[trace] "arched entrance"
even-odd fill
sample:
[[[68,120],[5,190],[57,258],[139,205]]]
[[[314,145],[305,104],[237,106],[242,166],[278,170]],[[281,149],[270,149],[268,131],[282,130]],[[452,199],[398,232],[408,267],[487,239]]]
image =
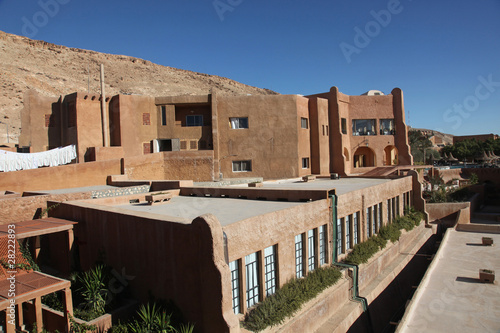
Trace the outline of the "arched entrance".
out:
[[[398,151],[396,147],[391,145],[384,148],[384,161],[385,165],[397,165],[399,161],[398,155]]]
[[[368,167],[372,167],[375,166],[375,155],[373,151],[373,150],[368,147],[359,147],[354,154],[353,163],[354,161],[354,168]]]

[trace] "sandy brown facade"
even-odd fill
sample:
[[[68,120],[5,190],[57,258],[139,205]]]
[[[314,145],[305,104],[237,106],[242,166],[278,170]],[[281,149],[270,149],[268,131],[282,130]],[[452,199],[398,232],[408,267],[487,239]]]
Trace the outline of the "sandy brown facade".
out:
[[[466,140],[470,140],[474,139],[478,141],[496,140],[500,137],[496,134],[491,134],[493,133],[489,134],[484,134],[472,135],[458,136],[454,136],[453,139],[453,144],[457,143],[458,142]]]
[[[413,161],[407,137],[407,127],[405,121],[403,94],[400,88],[393,89],[390,95],[371,95],[351,96],[341,93],[337,87],[332,87],[328,93],[314,95],[315,97],[327,99],[329,106],[330,132],[330,154],[331,158],[330,167],[331,171],[346,175],[363,173],[376,167],[398,165],[411,165]]]
[[[91,267],[101,254],[105,253],[106,263],[116,268],[125,270],[127,275],[133,277],[130,281],[132,296],[146,302],[150,293],[159,298],[171,299],[178,305],[189,320],[196,323],[198,332],[240,332],[239,319],[255,304],[273,293],[291,279],[303,276],[317,268],[343,258],[354,246],[377,232],[379,226],[388,224],[394,217],[402,214],[405,206],[413,204],[413,183],[411,175],[393,179],[379,180],[370,185],[340,194],[335,194],[339,181],[325,179],[317,182],[317,186],[293,183],[294,189],[279,186],[259,189],[243,188],[206,188],[189,186],[166,190],[174,196],[171,202],[157,205],[154,211],[132,207],[144,203],[144,194],[102,199],[95,199],[62,203],[49,213],[54,216],[76,222],[75,235],[79,240],[78,246],[79,260],[84,270]],[[227,201],[237,202],[248,210],[258,210],[246,217],[233,216],[229,222],[223,213]],[[370,231],[368,212],[380,203],[381,219],[376,230]],[[207,212],[194,218],[189,215],[196,206]],[[338,233],[335,228],[339,222],[343,223]],[[132,199],[137,199],[142,203],[130,204]],[[347,297],[338,300],[339,304],[347,301]],[[164,212],[169,208],[176,216]],[[344,179],[342,184],[349,184],[350,180]],[[335,257],[336,245],[340,248]],[[253,281],[247,281],[249,276],[253,276]],[[299,254],[297,245],[302,249]]]
[[[268,179],[296,177],[312,174],[327,175],[334,172],[342,175],[361,174],[380,166],[411,165],[412,159],[407,139],[402,91],[396,87],[390,95],[365,96],[349,96],[341,93],[335,86],[328,93],[305,97],[298,95],[227,96],[216,93],[192,96],[151,97],[131,95],[118,95],[105,100],[109,127],[103,130],[99,96],[76,93],[55,100],[39,97],[31,92],[26,95],[28,102],[23,112],[23,132],[20,138],[20,146],[30,146],[32,151],[42,151],[53,147],[76,144],[79,162],[143,156],[160,152],[213,152],[213,172],[205,180],[259,176]],[[104,137],[109,138],[109,147],[104,147]],[[187,175],[183,179],[193,179]]]

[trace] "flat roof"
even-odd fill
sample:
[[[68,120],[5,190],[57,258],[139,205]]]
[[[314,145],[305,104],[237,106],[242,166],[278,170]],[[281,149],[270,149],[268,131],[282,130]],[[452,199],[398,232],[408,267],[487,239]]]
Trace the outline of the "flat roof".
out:
[[[175,196],[167,202],[150,205],[146,203],[133,203],[122,205],[117,205],[113,207],[123,208],[131,211],[147,212],[167,216],[183,218],[191,220],[201,215],[209,213],[215,215],[223,226],[249,218],[285,209],[307,203],[295,202],[268,201],[228,198],[210,197]]]
[[[416,292],[397,332],[447,332],[451,331],[470,332],[500,332],[500,287],[497,280],[494,284],[479,282],[479,269],[489,269],[500,273],[500,234],[464,232],[448,229],[439,250]],[[482,246],[482,237],[488,237],[493,238],[495,246]]]
[[[74,188],[69,188],[59,189],[49,190],[27,191],[25,191],[29,193],[50,194],[65,194],[72,193],[87,192],[98,191],[115,189],[119,189],[120,187],[113,186],[107,185],[97,185],[95,186],[80,187]]]
[[[47,274],[35,271],[31,271],[29,272],[15,275],[15,294],[14,298],[16,305],[38,297],[47,295],[53,292],[68,288],[72,285],[70,281],[61,279]],[[10,303],[9,291],[11,284],[11,280],[4,279],[0,280],[0,311],[6,310]]]
[[[54,233],[68,230],[73,229],[73,225],[77,224],[77,222],[70,221],[57,218],[51,217],[47,218],[33,220],[29,220],[8,224],[0,225],[0,237],[5,236],[9,234],[9,225],[15,224],[15,233],[16,239],[20,239]]]
[[[317,178],[316,180],[307,182],[302,181],[301,178],[273,181],[268,181],[264,182],[263,187],[266,188],[289,189],[299,189],[322,190],[328,190],[335,189],[335,194],[340,195],[354,191],[386,183],[392,181],[392,179],[372,178],[357,178],[342,178],[334,180],[327,178]]]

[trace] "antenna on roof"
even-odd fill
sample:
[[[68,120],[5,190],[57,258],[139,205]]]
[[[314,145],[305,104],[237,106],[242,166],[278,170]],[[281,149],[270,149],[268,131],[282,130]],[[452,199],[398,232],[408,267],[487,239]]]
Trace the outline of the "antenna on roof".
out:
[[[104,66],[102,63],[100,66],[100,70],[101,92],[101,114],[102,118],[103,138],[103,146],[105,147],[109,147],[108,128],[108,121],[106,111],[106,101],[105,92],[104,71]]]

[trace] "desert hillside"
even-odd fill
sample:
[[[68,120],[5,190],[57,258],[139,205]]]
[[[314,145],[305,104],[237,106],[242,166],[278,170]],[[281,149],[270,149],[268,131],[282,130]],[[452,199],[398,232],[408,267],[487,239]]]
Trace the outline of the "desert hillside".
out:
[[[409,127],[408,130],[414,130],[426,133],[430,136],[435,136],[441,139],[444,144],[447,145],[452,145],[453,143],[453,139],[454,135],[450,134],[448,134],[433,130],[429,129],[419,128],[415,128]]]
[[[21,127],[20,112],[23,106],[23,95],[26,90],[33,89],[43,95],[56,96],[68,94],[76,91],[87,92],[90,78],[90,93],[98,93],[100,86],[99,64],[105,64],[106,95],[123,94],[135,94],[155,96],[162,96],[186,94],[206,94],[213,88],[223,94],[276,94],[275,92],[250,86],[222,77],[173,68],[155,64],[149,61],[127,56],[108,54],[62,46],[10,34],[0,31],[0,122],[8,123],[10,143],[17,142]],[[0,144],[7,142],[5,125],[0,123]]]

